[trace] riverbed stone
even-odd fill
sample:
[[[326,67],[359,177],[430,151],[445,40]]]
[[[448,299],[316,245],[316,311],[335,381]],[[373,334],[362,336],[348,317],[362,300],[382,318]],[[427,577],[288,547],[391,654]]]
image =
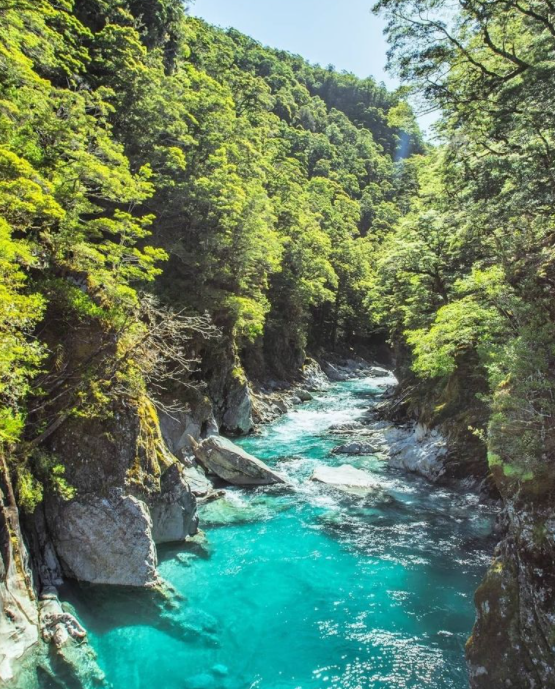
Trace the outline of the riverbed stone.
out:
[[[209,473],[217,476],[227,482],[239,486],[253,486],[285,483],[284,479],[263,462],[236,445],[228,439],[214,436],[206,439],[201,443],[197,443],[192,439],[192,447],[197,459]]]
[[[381,488],[380,483],[370,474],[355,468],[349,465],[343,465],[338,467],[321,466],[316,469],[311,476],[311,480],[329,485],[347,492],[361,494],[366,494],[377,491]]]

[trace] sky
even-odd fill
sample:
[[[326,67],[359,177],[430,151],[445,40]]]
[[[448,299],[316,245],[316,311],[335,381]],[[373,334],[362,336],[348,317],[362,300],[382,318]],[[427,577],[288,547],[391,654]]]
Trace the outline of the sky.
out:
[[[312,63],[317,63],[325,67],[331,64],[339,71],[346,70],[362,78],[371,76],[391,89],[399,87],[399,80],[385,71],[388,45],[383,33],[385,22],[371,13],[374,0],[193,0],[190,10],[191,15],[201,17],[210,23],[226,28],[233,27],[252,37],[265,45],[285,50],[300,55]],[[433,113],[418,117],[420,126],[429,140],[435,139],[431,127],[439,115]]]
[[[385,72],[387,44],[383,35],[384,21],[371,13],[372,0],[195,0],[189,13],[203,18],[210,23],[226,28],[233,27],[266,45],[299,54],[311,62],[325,66],[332,64],[339,70],[347,70],[361,77],[373,76],[378,82],[383,81],[390,89],[399,85],[397,80]]]

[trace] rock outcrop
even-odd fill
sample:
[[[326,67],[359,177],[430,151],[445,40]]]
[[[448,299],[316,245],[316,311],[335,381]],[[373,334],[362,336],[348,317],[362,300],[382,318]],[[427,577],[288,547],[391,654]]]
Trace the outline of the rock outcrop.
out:
[[[69,502],[58,502],[49,506],[47,514],[54,545],[65,575],[80,581],[98,584],[142,587],[155,585],[158,581],[156,570],[157,560],[152,529],[152,521],[147,505],[135,497],[114,489],[108,496],[86,495]]]
[[[20,525],[19,516],[4,459],[0,451],[0,685],[16,689],[37,689],[45,685],[39,682],[39,675],[50,678],[52,686],[62,689],[89,689],[104,687],[104,675],[97,663],[96,655],[87,641],[86,633],[72,612],[62,607],[58,599],[56,587],[45,587],[39,595],[36,589],[40,587],[43,573],[39,573],[39,582],[32,575],[31,562]],[[57,561],[54,554],[49,576],[58,569]]]
[[[21,531],[18,512],[5,465],[5,461],[0,448],[0,673],[0,684],[14,680],[20,672],[25,659],[39,640],[39,627],[38,612],[28,560],[28,555]]]
[[[407,471],[417,473],[432,481],[436,481],[446,473],[446,460],[448,452],[448,445],[446,440],[437,429],[429,429],[421,424],[417,424],[404,427],[386,426],[381,432],[388,448],[388,459],[391,466]]]
[[[303,365],[302,374],[303,384],[307,391],[313,392],[328,389],[330,381],[318,363],[313,359],[307,359],[304,366]]]
[[[226,409],[222,419],[222,430],[233,435],[244,435],[249,433],[253,428],[251,391],[246,381],[237,380],[228,392],[226,399]]]
[[[196,500],[191,488],[187,482],[187,474],[182,466],[174,464],[163,475],[161,481],[161,490],[160,495],[153,496],[150,500],[150,512],[152,520],[152,535],[154,542],[158,544],[185,541],[187,537],[195,535],[198,530],[198,517],[196,513]]]
[[[76,491],[76,496],[68,502],[50,495],[45,502],[46,529],[65,576],[96,584],[147,587],[157,583],[155,543],[182,541],[197,530],[196,502],[180,463],[168,450],[162,438],[156,411],[151,403],[146,398],[120,406],[108,420],[69,420],[53,438],[52,449],[65,467],[65,476]],[[38,567],[49,569],[44,557]]]
[[[196,457],[210,475],[212,474],[231,484],[239,486],[257,486],[284,483],[284,479],[260,460],[245,451],[226,438],[220,437],[210,437],[198,444],[191,438],[191,442]]]
[[[159,413],[160,423],[160,428],[163,440],[170,451],[174,456],[182,460],[191,454],[192,450],[189,440],[189,436],[198,441],[210,436],[219,434],[218,426],[214,417],[211,402],[198,394],[192,396],[190,411],[181,411],[163,412]]]
[[[536,495],[534,500],[507,498],[502,520],[505,536],[496,549],[494,559],[484,580],[475,594],[477,617],[472,635],[467,644],[467,657],[471,689],[549,689],[555,686],[555,513],[552,496]]]
[[[232,435],[246,435],[254,428],[252,402],[252,391],[232,341],[224,336],[206,352],[203,361],[203,377],[207,384],[207,393],[212,403],[215,419],[221,432]]]

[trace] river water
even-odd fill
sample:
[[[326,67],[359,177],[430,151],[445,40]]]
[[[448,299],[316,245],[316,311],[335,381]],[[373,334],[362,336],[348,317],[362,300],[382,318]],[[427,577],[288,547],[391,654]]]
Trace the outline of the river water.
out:
[[[331,425],[357,419],[374,403],[381,391],[371,378],[339,383],[240,444],[287,476],[293,488],[274,487],[251,490],[228,489],[225,499],[201,508],[201,526],[207,535],[204,543],[160,550],[160,573],[174,588],[177,595],[167,603],[163,625],[138,596],[128,592],[91,591],[70,596],[90,633],[90,639],[109,681],[117,689],[462,689],[468,686],[463,651],[474,620],[473,593],[482,578],[491,555],[493,514],[472,494],[434,486],[417,477],[396,471],[376,457],[340,457],[330,453],[343,439],[326,432]],[[375,474],[383,488],[372,497],[353,496],[309,480],[314,468],[323,463],[334,466],[346,463]]]

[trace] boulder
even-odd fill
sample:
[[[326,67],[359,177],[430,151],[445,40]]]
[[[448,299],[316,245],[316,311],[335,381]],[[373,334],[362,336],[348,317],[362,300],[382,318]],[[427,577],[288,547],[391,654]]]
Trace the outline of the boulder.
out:
[[[226,438],[214,436],[206,439],[201,443],[197,443],[192,439],[193,450],[197,459],[210,474],[214,474],[228,483],[239,486],[251,486],[276,484],[285,482],[283,478],[276,473],[260,460],[249,454]]]
[[[197,533],[198,529],[197,502],[187,482],[183,468],[177,464],[173,464],[163,475],[161,481],[161,494],[150,500],[150,510],[152,521],[152,536],[156,544],[176,542],[180,542]]]
[[[365,495],[371,492],[374,492],[381,488],[380,484],[371,474],[357,469],[349,465],[343,465],[339,467],[321,466],[316,469],[311,477],[311,480],[329,485],[349,493],[353,493]]]
[[[341,367],[333,364],[329,362],[324,362],[323,368],[326,376],[333,382],[343,382],[348,380],[353,377],[353,372],[345,370]]]
[[[183,475],[193,494],[196,498],[205,498],[213,493],[213,485],[207,477],[203,469],[196,463],[189,466],[183,466]]]
[[[308,391],[303,389],[298,389],[296,392],[296,396],[303,402],[307,402],[313,400],[314,398],[312,394]]]
[[[122,491],[114,490],[107,496],[87,495],[71,501],[51,503],[46,512],[56,550],[66,576],[85,582],[110,585],[141,587],[152,586],[158,583],[156,568],[157,562],[156,551],[152,534],[152,523],[147,504],[130,495],[125,495]]]
[[[372,377],[389,377],[393,375],[392,372],[384,368],[376,366],[372,366],[368,371],[369,375]]]
[[[366,442],[354,441],[337,447],[332,450],[332,454],[363,455],[373,454],[378,450],[375,445]]]

